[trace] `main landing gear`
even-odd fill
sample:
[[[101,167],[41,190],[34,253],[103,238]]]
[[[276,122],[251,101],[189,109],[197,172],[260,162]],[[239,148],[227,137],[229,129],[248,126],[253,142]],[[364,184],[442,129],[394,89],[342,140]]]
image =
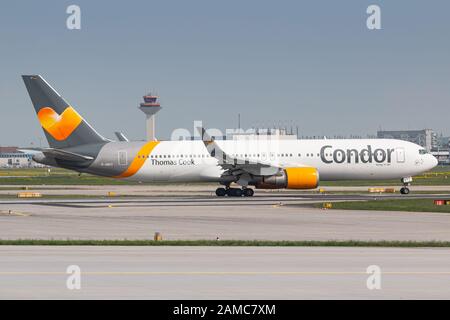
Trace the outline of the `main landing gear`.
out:
[[[409,188],[407,187],[403,187],[400,189],[400,193],[403,194],[409,194],[410,192]]]
[[[401,180],[403,184],[403,186],[400,190],[400,193],[406,195],[410,193],[410,191],[409,187],[412,181],[412,177],[405,177],[407,178],[402,178]]]
[[[226,195],[230,197],[240,197],[244,196],[246,197],[250,197],[254,195],[254,193],[253,189],[249,188],[241,188],[243,189],[237,188],[231,188],[227,187],[229,188],[218,188],[216,191],[216,195],[220,197],[226,196]]]

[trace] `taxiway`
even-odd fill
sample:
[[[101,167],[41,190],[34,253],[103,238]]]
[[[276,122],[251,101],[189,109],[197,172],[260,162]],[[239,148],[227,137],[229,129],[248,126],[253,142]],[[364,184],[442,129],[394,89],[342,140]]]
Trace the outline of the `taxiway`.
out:
[[[179,195],[143,197],[110,198],[42,199],[29,200],[5,199],[0,200],[0,233],[2,239],[151,239],[156,231],[162,233],[164,239],[171,240],[223,239],[244,240],[411,240],[420,241],[433,240],[450,241],[450,214],[442,213],[331,210],[316,209],[309,205],[313,202],[359,200],[382,198],[405,197],[397,195],[344,194],[340,195],[266,193],[250,198],[218,198],[207,195],[193,196]],[[435,198],[435,195],[423,194],[414,194],[407,197]]]
[[[450,249],[347,248],[263,247],[45,247],[1,246],[0,251],[0,299],[197,299],[438,299],[450,299]],[[81,290],[69,290],[66,284],[69,275],[65,272],[70,265],[77,265],[81,271]],[[367,274],[367,268],[374,265],[380,268],[380,290],[366,284],[371,274]]]

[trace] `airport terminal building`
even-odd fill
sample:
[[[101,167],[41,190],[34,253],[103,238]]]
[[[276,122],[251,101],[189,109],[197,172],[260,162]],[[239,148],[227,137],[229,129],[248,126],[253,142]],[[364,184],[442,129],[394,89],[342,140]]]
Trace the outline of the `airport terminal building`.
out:
[[[377,138],[396,139],[408,141],[415,143],[425,148],[429,152],[437,148],[437,136],[432,129],[425,129],[421,130],[410,130],[388,131],[377,131]]]
[[[42,166],[32,160],[32,154],[27,153],[19,151],[19,147],[14,147],[8,146],[10,147],[0,147],[0,168],[22,168]]]
[[[402,140],[409,141],[417,144],[423,147],[428,151],[432,153],[438,160],[439,164],[446,165],[450,165],[450,141],[448,137],[438,137],[436,133],[431,129],[425,129],[421,130],[409,130],[387,131],[377,131],[377,138],[397,139]]]

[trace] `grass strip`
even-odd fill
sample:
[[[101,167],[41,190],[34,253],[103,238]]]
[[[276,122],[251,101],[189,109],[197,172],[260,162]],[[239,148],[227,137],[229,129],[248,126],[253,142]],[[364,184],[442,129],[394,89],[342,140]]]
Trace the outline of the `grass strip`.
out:
[[[434,199],[382,199],[380,200],[354,201],[332,202],[332,209],[359,210],[391,211],[421,212],[450,213],[450,205],[446,205],[438,206],[434,204]],[[314,204],[314,207],[320,208],[323,207],[323,203]],[[435,199],[442,199],[438,194]]]
[[[82,174],[80,177],[77,172],[59,168],[52,168],[50,173],[46,168],[30,168],[26,169],[0,169],[0,185],[138,185],[140,182],[95,176],[88,174]],[[414,181],[413,184],[422,186],[433,185],[450,185],[450,166],[437,166],[431,171],[418,176],[413,177]],[[319,184],[324,187],[331,186],[394,186],[399,187],[401,184],[399,179],[391,180],[378,180],[334,181],[324,181]]]

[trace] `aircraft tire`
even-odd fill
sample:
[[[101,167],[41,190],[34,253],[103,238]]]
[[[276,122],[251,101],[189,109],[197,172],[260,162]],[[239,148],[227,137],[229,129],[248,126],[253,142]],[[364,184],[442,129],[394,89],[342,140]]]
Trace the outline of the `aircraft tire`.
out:
[[[216,196],[221,197],[225,196],[227,194],[227,190],[224,188],[217,188],[215,194],[216,192]]]
[[[400,193],[405,195],[410,193],[410,192],[409,188],[405,187],[404,187],[400,189]]]
[[[237,188],[231,188],[227,190],[227,195],[231,197],[241,197],[243,195],[243,191],[241,189]]]

